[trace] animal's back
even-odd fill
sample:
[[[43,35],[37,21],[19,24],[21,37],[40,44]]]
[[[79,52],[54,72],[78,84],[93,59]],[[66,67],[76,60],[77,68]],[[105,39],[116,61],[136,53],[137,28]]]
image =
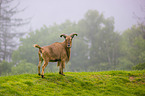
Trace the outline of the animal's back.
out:
[[[52,44],[51,45],[42,47],[44,50],[43,49],[42,54],[45,54],[43,55],[49,57],[50,62],[51,61],[53,61],[62,60],[60,59],[66,55],[63,54],[66,54],[65,48],[63,47],[61,43],[57,42],[56,42]]]

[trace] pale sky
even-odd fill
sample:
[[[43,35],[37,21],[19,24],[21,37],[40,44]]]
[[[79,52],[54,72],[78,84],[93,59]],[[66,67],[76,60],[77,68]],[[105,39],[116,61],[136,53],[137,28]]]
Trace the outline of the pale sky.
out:
[[[133,18],[134,17],[133,13],[134,13],[139,16],[145,16],[145,12],[141,12],[141,10],[140,6],[145,6],[145,0],[15,0],[17,1],[13,2],[13,5],[16,5],[18,1],[19,3],[20,1],[20,6],[17,8],[20,9],[26,8],[24,12],[18,14],[17,17],[24,18],[32,17],[32,19],[29,25],[28,26],[24,26],[23,29],[26,30],[30,27],[34,30],[41,28],[44,25],[49,26],[54,24],[55,23],[60,24],[66,21],[67,20],[69,20],[77,22],[82,19],[87,11],[91,9],[93,10],[97,10],[100,12],[98,13],[103,13],[105,17],[109,17],[113,16],[115,19],[115,31],[122,32],[127,29],[131,27],[133,24],[137,24],[137,19]]]

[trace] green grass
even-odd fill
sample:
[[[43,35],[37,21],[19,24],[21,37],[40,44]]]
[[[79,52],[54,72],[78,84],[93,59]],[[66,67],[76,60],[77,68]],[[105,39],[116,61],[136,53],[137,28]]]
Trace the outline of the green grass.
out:
[[[145,70],[141,70],[143,71],[114,71],[94,72],[66,72],[65,75],[67,76],[62,76],[57,73],[45,73],[45,78],[43,79],[39,76],[36,74],[26,74],[11,76],[0,77],[0,96],[145,96]]]

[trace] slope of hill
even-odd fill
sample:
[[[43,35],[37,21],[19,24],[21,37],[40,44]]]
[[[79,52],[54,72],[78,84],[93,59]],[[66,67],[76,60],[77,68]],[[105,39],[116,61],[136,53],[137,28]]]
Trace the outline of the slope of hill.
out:
[[[62,76],[57,73],[47,73],[45,74],[45,78],[43,79],[39,76],[36,74],[26,74],[11,76],[0,77],[0,96],[145,96],[145,70],[141,71],[114,71],[94,72],[66,72],[65,75],[67,76]]]

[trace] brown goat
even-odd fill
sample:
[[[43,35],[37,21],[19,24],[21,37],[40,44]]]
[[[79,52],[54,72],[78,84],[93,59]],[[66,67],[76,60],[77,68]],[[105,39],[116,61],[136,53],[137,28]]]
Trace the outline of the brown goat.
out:
[[[48,62],[57,62],[57,66],[59,66],[59,74],[64,75],[62,76],[66,76],[63,74],[63,68],[65,68],[65,62],[67,63],[69,61],[70,57],[72,42],[72,40],[75,35],[77,36],[77,34],[75,33],[71,34],[69,36],[65,34],[61,34],[60,37],[64,37],[65,39],[65,41],[63,42],[56,42],[48,46],[40,47],[39,45],[35,44],[34,47],[39,48],[39,52],[38,53],[39,57],[38,72],[39,76],[40,74],[40,68],[41,64],[43,61],[44,59],[44,63],[42,67],[42,73],[41,75],[43,79],[44,77],[44,70],[45,68],[48,64]]]

